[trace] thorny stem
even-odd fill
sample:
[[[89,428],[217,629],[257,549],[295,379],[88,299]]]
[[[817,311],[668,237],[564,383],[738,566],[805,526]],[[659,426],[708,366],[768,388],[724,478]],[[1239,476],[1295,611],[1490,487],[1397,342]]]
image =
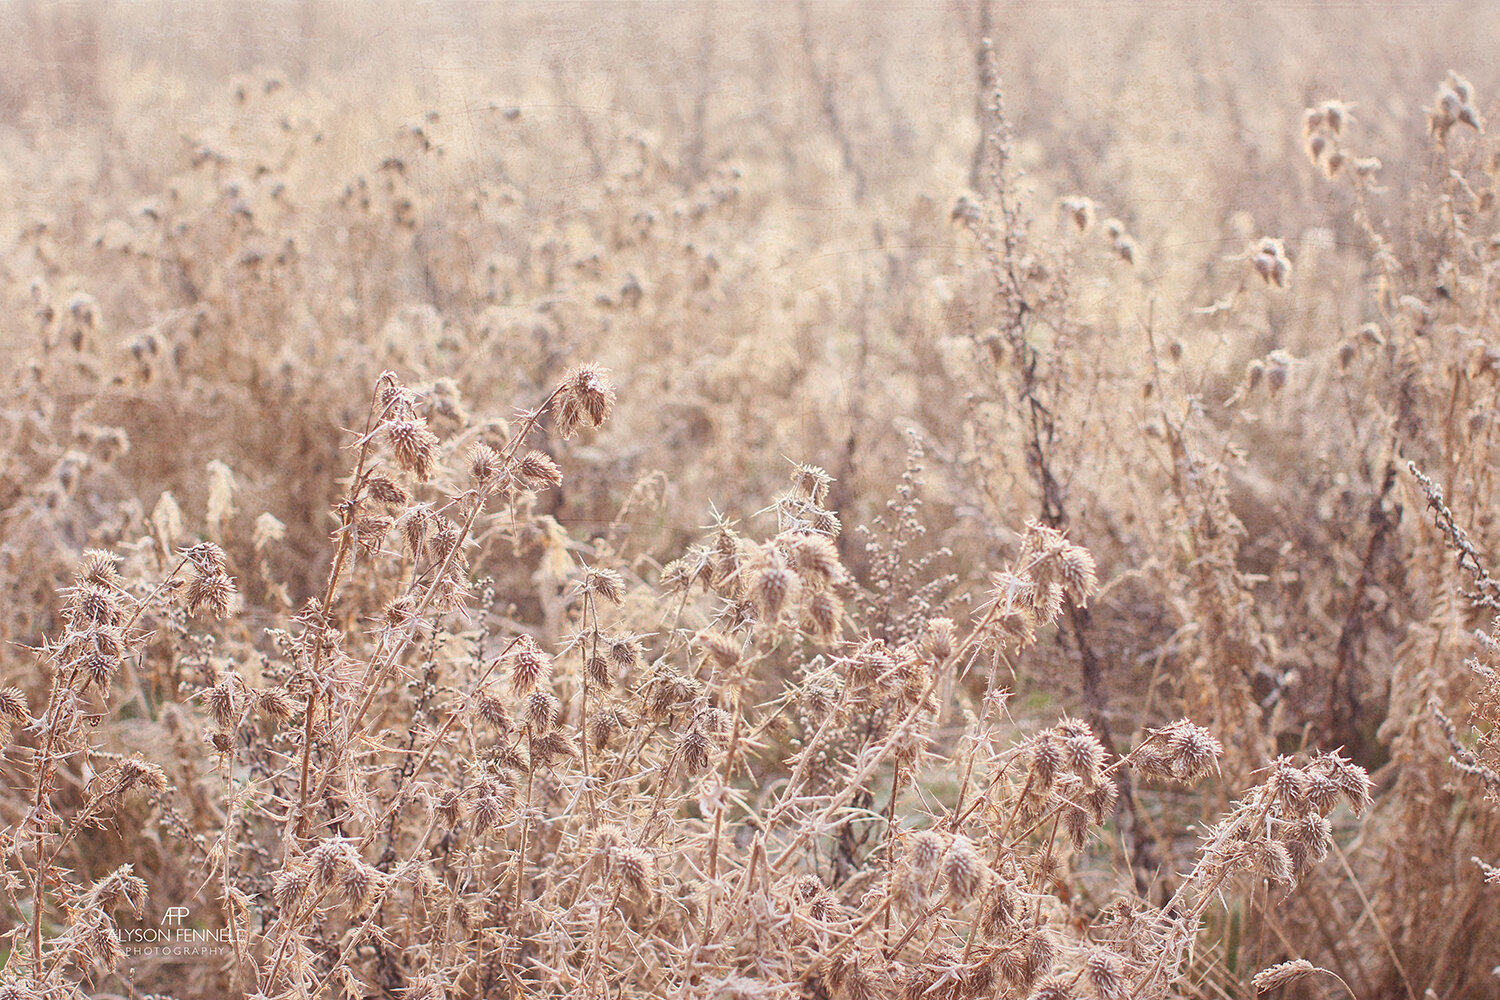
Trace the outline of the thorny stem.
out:
[[[459,720],[466,706],[462,706],[459,710],[452,713],[432,740],[415,767],[408,773],[407,782],[421,771],[439,746],[443,745],[445,738]],[[362,849],[372,842],[386,822],[404,805],[404,784],[395,790],[391,804],[358,843],[358,848]],[[297,922],[288,918],[267,983],[274,984]],[[512,646],[519,640],[517,636],[491,663],[475,682],[471,694],[478,691]],[[419,842],[425,842],[428,834],[424,833]],[[528,784],[528,798],[530,789]]]
[[[738,690],[736,688],[733,706],[733,719],[729,744],[726,753],[720,781],[721,789],[727,791],[732,776],[743,719]],[[710,844],[708,881],[711,886],[717,885],[719,854],[722,834],[725,805],[722,796],[715,810],[714,834]],[[705,943],[713,924],[713,911],[716,894],[710,891],[705,909],[704,932]]]
[[[516,890],[515,901],[516,919],[520,921],[523,902],[524,879],[528,836],[535,770],[534,741],[531,723],[527,722],[528,759],[526,797],[523,810],[520,837],[520,843],[516,856]]]
[[[596,600],[592,589],[587,589],[584,595],[586,616],[592,621],[591,640],[582,675],[581,710],[581,749],[585,796],[589,810],[591,827],[597,827],[599,822],[596,802],[592,785],[593,778],[589,754],[590,733],[589,728],[589,664],[598,657],[599,629]]]
[[[157,598],[176,575],[188,561],[188,556],[183,556],[173,568],[162,580],[145,599],[139,602],[135,610],[122,628],[122,632],[128,633],[149,605]]]
[[[902,776],[901,766],[898,762],[893,770],[891,791],[887,807],[886,826],[886,856],[888,873],[894,873],[895,869],[896,821],[895,812]],[[888,943],[890,929],[889,910],[886,910],[883,930]]]
[[[318,634],[313,646],[313,661],[310,669],[309,686],[304,711],[304,724],[299,776],[299,800],[296,820],[287,844],[288,851],[305,836],[309,793],[309,775],[316,702],[324,649],[323,632],[330,627],[333,600],[351,545],[351,533],[365,479],[365,472],[376,423],[376,412],[383,379],[377,381],[368,409],[354,474],[345,501],[341,506],[341,520],[338,541],[318,611],[321,620],[316,623]]]
[[[36,869],[30,876],[33,892],[30,933],[34,979],[41,984],[44,974],[42,955],[42,920],[45,903],[45,888],[58,853],[81,825],[76,822],[49,857],[47,850],[47,833],[44,826],[44,809],[50,795],[55,768],[54,751],[59,728],[64,692],[71,696],[79,673],[78,667],[72,667],[60,685],[55,674],[44,718],[46,738],[37,761],[36,780],[30,819],[37,825],[36,840],[37,859]],[[153,603],[188,560],[185,555],[144,600],[140,601],[122,628],[122,634],[127,634],[147,608]]]
[[[653,800],[652,806],[645,823],[642,828],[636,846],[643,846],[649,838],[650,830],[660,810],[671,774],[678,757],[678,750],[674,747],[666,762],[662,765],[656,791]]]
[[[233,789],[233,766],[234,754],[232,749],[225,762],[225,789],[226,807],[221,872],[221,887],[226,919],[235,956],[235,963],[232,972],[232,984],[237,988],[242,977],[245,960],[243,945],[240,939],[237,918],[237,912],[230,873],[230,865],[234,842],[233,830],[238,812]]]
[[[32,818],[37,825],[37,867],[32,876],[33,888],[33,907],[31,933],[35,980],[40,983],[43,977],[41,924],[44,902],[45,884],[49,875],[46,854],[46,832],[43,825],[43,809],[50,791],[53,770],[52,755],[58,724],[57,715],[60,710],[60,698],[62,689],[71,692],[78,668],[72,668],[64,685],[58,686],[55,680],[46,715],[47,735],[43,751],[39,760]]]
[[[920,916],[913,919],[903,936],[892,946],[886,950],[887,956],[892,956],[898,953],[913,936],[926,925],[928,919],[942,909],[944,903],[939,902],[931,904]]]
[[[467,703],[451,714],[431,740],[416,764],[408,774],[406,781],[409,782],[419,774],[439,747],[444,745],[446,737],[459,720],[467,707]],[[473,685],[471,696],[481,690],[484,683],[514,645],[519,641],[519,636],[511,641],[480,675]],[[372,831],[381,825],[402,806],[404,785],[396,789],[391,805],[376,824],[371,827]],[[365,836],[363,843],[374,838],[373,832]]]
[[[375,698],[386,673],[394,663],[410,638],[401,639],[387,650],[384,634],[360,682],[366,690],[365,697],[344,729],[347,740],[352,740]],[[473,503],[465,518],[457,539],[433,576],[433,583],[427,587],[412,614],[413,618],[420,618],[436,595],[439,585],[446,575],[452,561],[468,539],[474,523],[488,496],[489,488],[483,487],[475,492]],[[512,437],[500,457],[506,465],[513,460],[516,450],[536,426],[542,416],[564,388],[560,385],[530,414]],[[332,774],[324,776],[319,788],[320,796],[332,778]],[[417,582],[413,581],[410,589],[415,589]],[[382,663],[383,656],[388,662]]]

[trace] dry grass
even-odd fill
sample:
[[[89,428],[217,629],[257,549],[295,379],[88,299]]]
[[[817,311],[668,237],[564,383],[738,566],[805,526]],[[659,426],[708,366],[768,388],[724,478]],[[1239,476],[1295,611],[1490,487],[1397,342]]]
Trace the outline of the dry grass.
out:
[[[93,8],[24,2],[6,9],[0,289],[8,306],[0,449],[0,758],[1,996],[925,998],[1491,997],[1500,958],[1500,625],[1496,556],[1500,147],[1486,130],[1500,78],[1480,77],[1497,14],[1479,5],[1388,17],[1247,7],[1182,14],[938,6],[873,14],[857,7],[379,7],[378,31],[338,6]]]

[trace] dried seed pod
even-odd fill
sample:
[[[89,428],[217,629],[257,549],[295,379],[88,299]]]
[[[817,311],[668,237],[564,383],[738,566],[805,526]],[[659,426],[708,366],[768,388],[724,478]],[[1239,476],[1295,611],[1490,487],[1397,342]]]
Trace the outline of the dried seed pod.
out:
[[[381,503],[396,507],[404,508],[411,502],[411,496],[408,492],[389,477],[381,473],[373,473],[366,480],[366,488],[371,498]]]
[[[1065,801],[1061,805],[1061,817],[1064,828],[1075,852],[1081,852],[1086,845],[1090,824],[1089,814],[1082,808]]]
[[[1017,894],[1013,884],[1002,878],[986,896],[979,923],[984,932],[994,937],[1000,937],[1011,927],[1015,920],[1017,909]]]
[[[774,623],[797,581],[795,576],[787,566],[780,552],[774,552],[758,566],[753,577],[750,590],[755,603],[765,623]]]
[[[581,593],[595,595],[617,606],[623,602],[624,586],[623,578],[615,570],[594,568],[587,571],[581,587]]]
[[[930,618],[925,624],[922,638],[923,646],[932,658],[940,663],[951,656],[956,644],[956,628],[952,619],[945,617]]]
[[[930,883],[940,868],[944,854],[943,841],[941,835],[931,830],[924,830],[913,836],[908,852],[908,860],[914,872],[925,881]]]
[[[505,809],[503,800],[495,795],[480,795],[473,801],[470,812],[471,829],[475,836],[482,836],[487,832],[497,826],[503,816]]]
[[[233,581],[228,575],[221,572],[216,572],[206,575],[195,575],[189,584],[186,593],[187,610],[189,614],[196,614],[199,610],[208,609],[218,620],[228,616],[231,602],[235,593]]]
[[[159,765],[131,757],[119,762],[112,772],[114,783],[121,795],[139,787],[158,792],[166,790],[168,781],[165,773]]]
[[[1123,1000],[1126,994],[1126,980],[1120,955],[1102,948],[1091,951],[1085,963],[1085,969],[1101,1000]]]
[[[227,573],[227,556],[220,546],[212,542],[200,542],[184,549],[183,554],[201,576]]]
[[[1308,775],[1306,791],[1307,802],[1322,816],[1326,816],[1337,804],[1341,795],[1341,790],[1338,783],[1331,775],[1317,770]]]
[[[1301,812],[1307,804],[1308,776],[1293,765],[1290,759],[1285,756],[1279,756],[1273,763],[1270,774],[1265,783],[1266,794],[1289,812]]]
[[[436,517],[426,505],[417,505],[408,508],[396,521],[396,526],[400,532],[406,552],[414,559],[421,554],[436,525]],[[392,602],[391,606],[403,602],[411,603],[409,598],[401,597]]]
[[[836,538],[842,530],[842,522],[835,512],[820,508],[816,508],[809,512],[808,524],[811,530],[821,534]]]
[[[0,690],[0,716],[18,722],[30,724],[31,719],[24,694],[18,687],[10,686]]]
[[[1025,936],[1023,945],[1027,975],[1032,979],[1050,972],[1055,962],[1055,946],[1049,933],[1043,928]]]
[[[1194,781],[1205,775],[1216,766],[1223,753],[1223,746],[1207,729],[1196,726],[1185,719],[1166,727],[1152,732],[1165,734],[1165,753],[1174,776],[1186,781]]]
[[[612,639],[609,646],[609,655],[612,665],[620,671],[629,671],[635,669],[640,663],[645,655],[643,646],[639,640],[633,637]]]
[[[1250,868],[1279,885],[1288,886],[1292,884],[1296,870],[1293,857],[1282,843],[1272,840],[1256,840],[1249,845],[1248,853]]]
[[[299,866],[282,870],[273,880],[272,895],[279,909],[283,911],[291,911],[301,899],[311,882],[311,873],[304,867]]]
[[[791,478],[795,495],[819,505],[826,503],[828,490],[834,480],[828,472],[819,466],[807,464],[799,464],[794,468]]]
[[[573,758],[579,756],[579,749],[576,740],[568,733],[560,729],[554,729],[539,738],[533,739],[530,743],[534,766],[551,766],[558,758]]]
[[[512,731],[514,723],[504,701],[488,690],[480,692],[473,705],[473,709],[476,715],[504,735]]]
[[[471,449],[468,457],[470,478],[473,485],[481,488],[490,484],[499,478],[504,469],[504,463],[499,453],[487,444],[481,442],[475,444]]]
[[[232,730],[238,724],[237,701],[234,692],[234,686],[230,675],[226,675],[220,682],[205,691],[205,703],[208,708],[210,717],[217,728],[224,731]]]
[[[593,833],[593,845],[595,852],[607,858],[615,848],[628,844],[629,840],[623,828],[616,824],[605,823],[596,828]]]
[[[1095,562],[1092,555],[1081,545],[1068,544],[1060,556],[1058,572],[1064,586],[1078,607],[1086,607],[1089,598],[1097,592],[1098,586]]]
[[[108,551],[97,549],[87,549],[83,553],[78,572],[78,576],[81,581],[107,590],[116,585],[119,579],[117,569],[118,557]]]
[[[1372,803],[1373,782],[1369,779],[1367,771],[1336,753],[1324,755],[1321,759],[1331,768],[1333,777],[1356,816],[1362,816]]]
[[[571,438],[580,427],[598,428],[607,418],[616,398],[615,391],[609,380],[607,371],[599,365],[590,363],[573,368],[565,376],[559,387],[554,411],[560,435],[565,439]]]
[[[277,726],[284,724],[293,717],[295,710],[291,700],[285,689],[280,687],[275,687],[257,691],[254,696],[255,709]]]
[[[791,568],[803,581],[820,587],[832,584],[845,574],[834,542],[826,535],[808,532],[795,533],[789,545],[789,560]]]
[[[1086,787],[1092,788],[1096,783],[1105,759],[1105,750],[1091,732],[1085,735],[1076,735],[1067,738],[1064,743],[1064,753],[1068,768],[1081,779]]]
[[[584,673],[590,683],[598,687],[607,687],[612,684],[611,665],[609,657],[601,653],[594,653],[585,656],[584,665]]]
[[[559,718],[562,706],[560,701],[548,691],[536,690],[528,697],[526,710],[527,720],[533,734],[540,735],[550,731]]]
[[[1096,210],[1094,201],[1086,197],[1076,196],[1061,199],[1059,206],[1060,211],[1065,218],[1072,223],[1080,233],[1086,232],[1094,223]]]
[[[1315,165],[1320,165],[1323,156],[1331,146],[1330,140],[1324,135],[1315,133],[1307,138],[1305,148],[1309,160]]]
[[[716,664],[722,669],[729,669],[739,663],[743,649],[743,643],[721,632],[714,630],[709,630],[698,633],[696,640],[701,646],[706,647]]]
[[[1292,267],[1282,240],[1270,237],[1264,237],[1251,250],[1249,256],[1251,266],[1267,285],[1273,285],[1278,288],[1284,288],[1290,279]]]
[[[616,733],[623,731],[625,727],[623,716],[617,709],[607,709],[594,715],[590,725],[590,739],[596,750],[601,751],[607,747]]]
[[[525,695],[530,693],[543,683],[550,679],[552,670],[551,659],[530,636],[523,635],[516,643],[508,655],[511,661],[511,682],[513,690],[518,694]]]
[[[414,416],[387,421],[384,427],[389,445],[397,466],[421,482],[425,482],[430,478],[439,445],[438,439],[427,427],[425,423]]]
[[[463,798],[462,792],[457,789],[447,789],[442,792],[432,805],[436,816],[445,826],[451,829],[458,825]]]
[[[327,840],[317,846],[309,853],[315,885],[320,889],[333,884],[338,877],[343,867],[348,861],[349,847],[340,840]]]
[[[833,592],[824,590],[814,593],[808,600],[805,612],[804,628],[813,636],[828,637],[836,635],[839,631],[844,609],[842,600]]]
[[[1297,959],[1269,967],[1256,973],[1252,980],[1252,985],[1258,993],[1272,990],[1321,971],[1311,963],[1304,959]]]
[[[1119,792],[1118,786],[1112,780],[1104,780],[1099,782],[1083,796],[1083,802],[1088,809],[1093,822],[1102,825],[1108,817],[1112,815]]]
[[[925,909],[927,897],[927,883],[913,868],[910,864],[904,864],[895,872],[890,887],[891,897],[895,905],[906,912],[912,914],[918,913]]]
[[[1034,737],[1030,742],[1030,772],[1029,779],[1033,785],[1043,792],[1050,789],[1065,763],[1066,757],[1064,744],[1053,730],[1046,730]]]
[[[964,905],[983,891],[989,874],[989,869],[968,837],[956,834],[943,859],[942,866],[947,879],[947,897],[955,909]]]
[[[629,891],[642,896],[649,895],[656,887],[657,871],[655,860],[649,852],[643,848],[634,846],[625,846],[611,852],[611,866],[615,874]]]
[[[678,744],[678,752],[689,774],[700,773],[709,766],[710,758],[710,742],[708,736],[695,725],[682,735]]]

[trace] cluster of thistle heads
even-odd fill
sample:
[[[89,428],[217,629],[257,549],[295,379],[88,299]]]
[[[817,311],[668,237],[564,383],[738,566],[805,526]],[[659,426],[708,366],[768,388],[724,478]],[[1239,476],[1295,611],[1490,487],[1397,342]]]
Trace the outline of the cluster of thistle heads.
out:
[[[577,574],[576,627],[555,657],[576,656],[584,706],[580,717],[558,696],[555,659],[528,633],[515,637],[459,702],[473,751],[455,763],[457,781],[417,786],[429,822],[447,844],[504,847],[519,828],[521,849],[512,885],[521,903],[530,830],[557,851],[546,804],[566,810],[562,767],[584,778],[574,804],[592,817],[578,836],[579,879],[601,883],[627,921],[663,912],[663,893],[682,889],[686,871],[657,838],[682,844],[677,781],[706,773],[737,739],[746,705],[727,694],[782,639],[832,651],[807,658],[793,693],[816,751],[786,761],[807,795],[846,796],[872,780],[871,760],[913,777],[934,745],[938,689],[953,664],[979,652],[1021,649],[1100,590],[1094,557],[1054,526],[1028,521],[1010,566],[997,574],[968,634],[946,616],[932,615],[909,639],[838,641],[854,620],[844,605],[857,588],[836,547],[842,524],[827,504],[831,478],[816,466],[797,466],[789,490],[775,501],[776,533],[759,542],[724,521],[661,573],[662,588],[685,599],[695,588],[716,598],[707,626],[683,631],[691,667],[649,661],[642,636],[600,620],[600,610],[624,606],[632,586],[613,568],[584,566]],[[1135,905],[1101,915],[1087,935],[1067,931],[1055,893],[1069,846],[1076,855],[1115,812],[1124,767],[1145,778],[1193,784],[1216,770],[1224,748],[1209,731],[1184,720],[1151,730],[1133,751],[1115,760],[1086,722],[1067,717],[995,757],[989,783],[960,810],[921,829],[892,828],[863,900],[889,914],[880,933],[836,886],[798,866],[781,875],[763,906],[786,907],[788,942],[815,943],[806,975],[833,997],[973,998],[999,996],[1055,1000],[1164,995],[1195,925],[1189,917],[1231,877],[1251,875],[1288,888],[1334,846],[1328,814],[1342,800],[1361,813],[1371,798],[1366,773],[1337,754],[1278,760],[1208,835],[1199,864],[1168,908]],[[392,468],[364,464],[340,505],[341,551],[377,556],[394,533],[417,573],[375,618],[382,648],[408,642],[428,613],[464,609],[467,599],[466,535],[485,499],[543,489],[562,478],[543,452],[516,453],[525,431],[497,447],[475,443],[446,507],[417,503],[400,478],[422,483],[447,475],[414,394],[388,374],[379,381],[363,446],[382,440]],[[300,931],[342,910],[342,920],[367,923],[396,893],[451,915],[463,932],[482,935],[497,898],[454,889],[424,860],[371,861],[370,839],[332,833],[306,841],[294,836],[263,890],[277,910],[287,973],[317,966],[312,939]],[[297,616],[298,634],[279,633],[290,680],[257,689],[231,670],[216,672],[200,692],[217,752],[232,755],[252,714],[279,729],[303,709],[325,742],[355,709],[355,674],[376,669],[343,650],[344,633],[315,598]],[[49,706],[48,725],[66,733],[67,693],[108,684],[127,648],[140,643],[111,558],[91,552],[67,598],[65,635],[49,649],[66,683]],[[89,888],[59,887],[68,906],[101,897],[98,913],[82,909],[65,935],[84,963],[109,969],[123,957],[110,909],[125,902],[139,909],[145,886],[126,867]],[[234,591],[216,545],[185,549],[170,591],[190,610],[229,614]],[[614,396],[601,370],[588,365],[570,372],[548,402],[568,434],[604,420]],[[131,789],[167,790],[162,770],[132,757],[118,762],[89,786],[99,808]],[[753,823],[731,815],[728,764],[716,787],[703,786],[698,809],[752,835],[804,809],[792,796]],[[658,790],[643,824],[630,802],[611,802],[611,783],[631,783],[630,761],[659,740]],[[753,875],[767,845],[725,838],[722,863]],[[450,995],[440,969],[408,978],[405,996]],[[762,981],[738,974],[717,982],[720,996],[769,996]],[[0,690],[0,718],[32,725],[21,691]],[[932,926],[919,960],[905,944]],[[443,743],[444,729],[416,749],[428,756]],[[235,889],[233,905],[248,913],[249,897]],[[707,867],[720,865],[717,831]]]
[[[1008,569],[994,575],[982,624],[985,638],[1000,647],[1023,648],[1035,643],[1038,629],[1055,624],[1063,612],[1065,599],[1082,608],[1099,588],[1095,560],[1085,547],[1069,542],[1061,530],[1030,520],[1026,525],[1017,559]]]
[[[1449,132],[1458,124],[1466,125],[1478,132],[1483,132],[1483,122],[1474,106],[1474,90],[1468,80],[1454,72],[1450,71],[1444,83],[1440,85],[1434,97],[1433,105],[1428,114],[1428,124],[1431,134],[1441,142],[1446,142]]]
[[[853,581],[842,564],[835,541],[843,527],[837,515],[826,506],[831,477],[818,466],[798,465],[792,474],[792,488],[775,502],[779,530],[772,538],[758,544],[745,538],[727,521],[719,522],[710,541],[696,545],[662,569],[661,583],[668,592],[683,593],[696,585],[722,598],[727,604],[720,632],[730,632],[753,621],[772,627],[782,624],[797,626],[815,637],[834,638],[843,629],[845,597],[852,592]],[[730,657],[726,649],[714,653],[722,660]]]

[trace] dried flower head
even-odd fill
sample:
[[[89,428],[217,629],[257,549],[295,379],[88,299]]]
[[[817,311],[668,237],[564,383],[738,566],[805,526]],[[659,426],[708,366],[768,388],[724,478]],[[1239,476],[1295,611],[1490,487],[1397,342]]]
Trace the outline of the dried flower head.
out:
[[[237,705],[233,676],[227,674],[220,682],[205,691],[205,703],[209,709],[210,717],[217,728],[226,731],[233,729],[238,721]]]
[[[529,635],[522,635],[507,655],[511,662],[511,682],[513,690],[519,695],[528,695],[540,685],[550,679],[552,670],[551,659]]]
[[[481,442],[474,444],[469,453],[469,471],[471,482],[477,487],[487,486],[497,480],[504,470],[504,464],[500,454],[488,445]]]
[[[1127,982],[1120,956],[1114,952],[1103,949],[1095,949],[1089,953],[1085,963],[1085,969],[1101,1000],[1122,1000],[1126,993]]]
[[[610,860],[613,873],[628,890],[638,895],[649,895],[656,885],[657,879],[657,867],[654,857],[644,848],[633,846],[624,846],[612,851]]]
[[[1283,241],[1276,238],[1264,237],[1250,250],[1250,260],[1252,267],[1265,283],[1283,289],[1290,280],[1292,269]]]
[[[356,858],[343,870],[339,883],[339,890],[346,904],[353,910],[362,909],[382,883],[384,876],[380,871]]]
[[[413,416],[387,421],[384,426],[387,439],[397,466],[421,482],[425,482],[430,478],[436,458],[439,445],[438,439],[419,418]]]
[[[228,616],[235,589],[232,579],[224,572],[213,572],[206,575],[202,574],[195,575],[189,584],[186,593],[187,610],[191,615],[207,608],[218,620]]]
[[[764,621],[774,624],[797,581],[796,576],[787,565],[782,554],[774,549],[757,563],[749,590]]]
[[[526,718],[533,734],[543,734],[549,732],[560,716],[562,704],[549,690],[534,690],[527,699]]]
[[[537,490],[560,486],[563,481],[563,475],[558,465],[550,456],[539,450],[530,450],[522,458],[516,468],[516,475],[530,490]]]
[[[807,632],[817,637],[831,637],[839,632],[844,612],[843,601],[832,591],[820,591],[815,593],[807,600],[803,624]]]
[[[411,495],[391,478],[378,471],[369,475],[366,480],[366,488],[371,498],[380,503],[395,507],[404,508],[411,502]]]
[[[558,392],[556,411],[559,432],[564,439],[571,438],[580,427],[598,428],[607,418],[617,397],[605,369],[596,364],[588,363],[574,368],[565,375]]]
[[[597,751],[602,751],[607,748],[614,736],[625,729],[625,720],[621,712],[617,709],[607,709],[595,714],[590,723],[589,740]]]
[[[1257,992],[1266,992],[1288,984],[1321,971],[1311,963],[1304,959],[1297,959],[1269,967],[1256,973],[1251,982]]]
[[[589,568],[585,573],[580,589],[581,593],[598,597],[618,606],[623,602],[624,588],[624,581],[619,573],[611,569]]]
[[[944,846],[942,836],[933,830],[923,830],[913,836],[908,852],[908,861],[913,871],[922,879],[929,882],[937,875],[944,855]]]
[[[829,488],[834,481],[832,476],[821,467],[808,464],[798,464],[794,469],[791,477],[795,494],[799,497],[819,506],[826,502]]]
[[[31,720],[25,696],[19,688],[14,686],[9,686],[0,691],[0,715],[9,720],[28,724]]]
[[[983,891],[989,875],[989,869],[968,837],[956,834],[942,860],[942,868],[947,880],[947,896],[954,907],[960,907],[977,896]]]
[[[1059,203],[1059,209],[1064,218],[1071,222],[1080,233],[1085,232],[1092,227],[1095,220],[1096,207],[1091,199],[1081,196],[1062,198]]]
[[[1163,754],[1171,776],[1186,782],[1196,781],[1214,769],[1223,753],[1223,746],[1208,730],[1183,719],[1168,726],[1152,731],[1152,735],[1159,738],[1163,745]]]

